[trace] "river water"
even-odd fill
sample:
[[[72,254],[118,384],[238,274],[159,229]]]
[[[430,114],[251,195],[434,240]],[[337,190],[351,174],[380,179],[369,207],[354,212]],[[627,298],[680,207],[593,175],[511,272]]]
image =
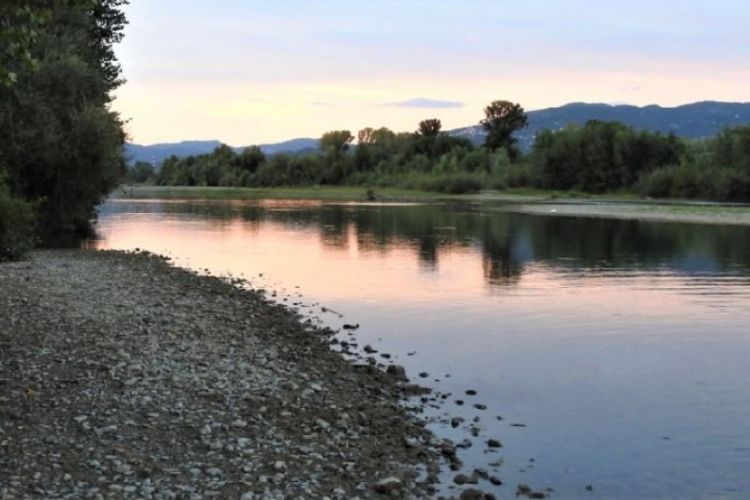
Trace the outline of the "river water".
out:
[[[360,347],[368,344],[405,367],[411,379],[452,396],[426,413],[436,434],[456,440],[471,439],[472,447],[458,452],[468,470],[482,466],[505,482],[498,488],[482,481],[481,488],[511,498],[520,482],[539,490],[553,488],[552,498],[750,498],[750,227],[667,223],[515,214],[501,206],[461,204],[378,204],[284,201],[113,200],[101,207],[96,248],[145,249],[171,256],[177,264],[202,272],[245,277],[252,286],[266,288],[270,296],[337,328],[348,322],[361,325],[355,334]],[[500,440],[504,447],[490,451],[485,444],[490,437]],[[446,421],[455,415],[467,420],[455,430]],[[480,429],[478,438],[470,434],[470,424]]]

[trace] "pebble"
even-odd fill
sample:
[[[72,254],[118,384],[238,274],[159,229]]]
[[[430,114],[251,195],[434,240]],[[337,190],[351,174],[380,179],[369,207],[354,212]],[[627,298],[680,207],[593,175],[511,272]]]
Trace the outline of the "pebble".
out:
[[[474,476],[469,476],[465,474],[458,474],[453,479],[454,483],[458,485],[471,484],[478,484],[478,479]]]
[[[403,488],[403,484],[402,480],[396,477],[388,477],[379,481],[374,485],[374,489],[377,493],[384,494],[391,494],[400,490]]]
[[[30,262],[0,264],[0,342],[3,354],[0,381],[13,380],[19,365],[35,394],[33,401],[22,391],[0,392],[0,407],[14,418],[0,419],[0,497],[19,498],[22,488],[33,498],[219,498],[229,495],[245,499],[320,498],[366,498],[373,478],[382,478],[379,488],[394,497],[423,498],[435,494],[434,486],[415,482],[418,465],[429,470],[428,481],[438,481],[437,455],[445,452],[451,468],[461,467],[453,444],[437,445],[422,421],[400,404],[407,372],[401,365],[366,367],[353,364],[331,350],[330,337],[281,306],[269,305],[260,293],[240,290],[217,278],[200,277],[169,265],[149,254],[68,250],[36,252]]]
[[[387,374],[399,379],[405,380],[407,379],[406,375],[406,371],[404,367],[399,365],[389,365],[386,370]]]

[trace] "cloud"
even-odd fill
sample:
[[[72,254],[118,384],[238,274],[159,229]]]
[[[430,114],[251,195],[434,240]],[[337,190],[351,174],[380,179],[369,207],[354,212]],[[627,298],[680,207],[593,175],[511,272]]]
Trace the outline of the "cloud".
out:
[[[330,102],[322,101],[313,101],[310,103],[312,106],[323,107],[328,107],[334,105]]]
[[[465,104],[460,102],[441,100],[422,98],[421,97],[403,101],[387,103],[384,105],[389,106],[412,108],[459,108],[465,106]]]

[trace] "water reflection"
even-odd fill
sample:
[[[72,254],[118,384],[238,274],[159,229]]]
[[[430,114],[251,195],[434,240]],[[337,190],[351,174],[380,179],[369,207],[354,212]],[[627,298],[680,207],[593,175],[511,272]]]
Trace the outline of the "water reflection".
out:
[[[744,273],[750,266],[750,231],[749,227],[565,217],[549,217],[501,212],[482,205],[431,205],[401,206],[365,204],[340,204],[315,201],[238,201],[226,202],[130,201],[124,200],[105,205],[100,215],[105,218],[119,213],[160,215],[209,223],[214,230],[226,230],[241,222],[245,231],[257,231],[261,224],[272,224],[291,229],[316,230],[323,248],[344,252],[354,245],[359,252],[387,252],[393,248],[410,249],[425,271],[439,271],[441,257],[457,249],[472,248],[481,251],[483,276],[487,284],[498,287],[515,285],[530,263],[546,263],[558,269],[593,270],[635,268],[668,270],[691,275],[703,273],[712,274],[740,270]]]

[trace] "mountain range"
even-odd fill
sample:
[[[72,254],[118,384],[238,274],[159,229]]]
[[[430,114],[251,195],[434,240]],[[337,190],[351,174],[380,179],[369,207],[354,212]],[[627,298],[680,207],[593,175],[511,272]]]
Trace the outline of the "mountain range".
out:
[[[141,161],[150,163],[154,165],[159,165],[170,156],[184,157],[209,153],[223,143],[217,140],[193,140],[174,143],[161,143],[150,145],[140,145],[126,142],[125,153],[130,163]],[[301,154],[314,151],[318,148],[318,140],[310,138],[299,138],[278,143],[258,145],[266,155],[272,155],[280,153]],[[246,147],[232,147],[235,151],[240,152]]]
[[[537,132],[546,128],[557,130],[569,124],[583,124],[589,120],[618,121],[638,129],[664,133],[674,132],[678,136],[686,138],[702,138],[714,136],[725,127],[750,124],[750,103],[738,103],[706,101],[676,107],[617,105],[581,103],[572,103],[559,107],[528,111],[528,126],[516,135],[523,150],[530,149]],[[209,153],[222,143],[216,140],[206,141],[188,141],[148,145],[126,144],[126,153],[131,162],[144,161],[157,165],[172,155],[179,157]],[[318,140],[313,138],[299,138],[279,143],[259,145],[265,154],[270,155],[281,153],[300,154],[318,149]],[[482,144],[485,135],[480,126],[476,125],[447,131],[454,136],[466,137],[476,144]],[[235,147],[238,152],[244,147]]]

